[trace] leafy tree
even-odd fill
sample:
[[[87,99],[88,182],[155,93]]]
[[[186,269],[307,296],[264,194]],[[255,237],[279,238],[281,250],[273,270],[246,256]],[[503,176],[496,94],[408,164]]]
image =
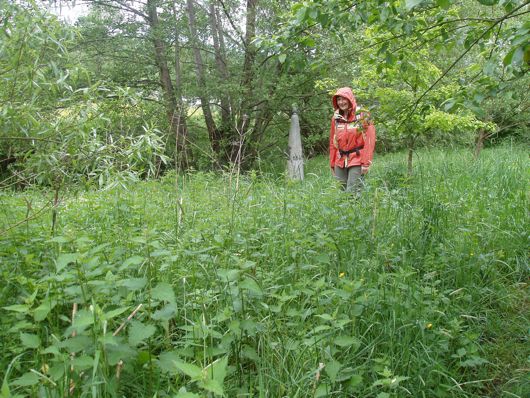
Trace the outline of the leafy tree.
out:
[[[123,177],[157,176],[160,164],[167,161],[163,154],[163,145],[155,127],[145,123],[141,115],[135,114],[135,109],[141,98],[135,91],[106,85],[99,82],[93,83],[89,72],[80,65],[70,51],[76,39],[75,30],[60,24],[57,20],[34,5],[5,4],[2,10],[2,53],[0,70],[3,88],[0,95],[2,117],[1,122],[0,151],[6,176],[3,186],[38,183],[53,186],[57,194],[65,182],[97,182],[101,187]],[[136,126],[139,134],[130,134]]]
[[[462,87],[466,87],[467,93],[491,89],[491,82],[486,86],[484,77],[501,74],[504,80],[522,80],[529,65],[523,60],[528,50],[528,31],[524,16],[528,12],[525,1],[509,1],[502,4],[470,1],[457,5],[450,1],[429,2],[418,0],[385,3],[373,1],[358,3],[347,1],[330,0],[297,2],[292,7],[284,27],[269,45],[274,48],[279,59],[284,61],[294,56],[300,47],[314,47],[317,53],[325,41],[314,43],[315,32],[328,31],[336,54],[335,76],[330,82],[347,82],[364,98],[374,97],[375,112],[381,125],[381,135],[383,146],[396,148],[395,142],[389,146],[390,138],[397,139],[398,148],[403,142],[409,149],[409,169],[413,145],[432,137],[433,128],[447,136],[449,121],[457,122],[482,134],[489,135],[504,127],[493,128],[492,119],[477,109],[484,105],[472,107],[468,97],[464,107],[452,107],[458,98],[462,99]],[[452,116],[447,113],[444,123],[432,123],[440,118],[442,112],[457,112]],[[468,70],[476,70],[474,77],[467,74]],[[385,96],[393,100],[385,104]],[[512,96],[513,92],[506,91],[506,95]],[[459,136],[458,129],[452,129]],[[326,59],[328,66],[333,63]],[[387,134],[393,130],[395,134]]]

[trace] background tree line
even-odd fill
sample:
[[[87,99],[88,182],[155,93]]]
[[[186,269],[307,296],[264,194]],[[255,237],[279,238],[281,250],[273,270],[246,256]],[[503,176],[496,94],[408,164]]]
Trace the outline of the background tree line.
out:
[[[528,139],[528,69],[530,58],[529,1],[464,0],[349,1],[341,0],[304,1],[220,0],[89,0],[90,12],[71,27],[45,11],[46,2],[1,0],[0,17],[0,166],[3,187],[42,183],[56,187],[71,181],[104,186],[124,178],[155,177],[168,168],[220,169],[238,161],[245,169],[258,168],[267,172],[283,164],[289,117],[293,104],[298,106],[306,154],[310,156],[326,152],[330,110],[329,93],[339,86],[352,85],[362,105],[370,108],[378,126],[378,152],[408,149],[409,169],[414,148],[425,145],[475,145],[476,154],[489,138]]]

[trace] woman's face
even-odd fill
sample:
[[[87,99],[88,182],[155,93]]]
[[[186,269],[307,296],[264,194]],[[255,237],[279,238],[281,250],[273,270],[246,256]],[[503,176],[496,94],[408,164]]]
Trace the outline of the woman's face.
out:
[[[337,106],[339,107],[340,111],[346,111],[350,109],[350,103],[346,98],[339,96],[337,98]]]

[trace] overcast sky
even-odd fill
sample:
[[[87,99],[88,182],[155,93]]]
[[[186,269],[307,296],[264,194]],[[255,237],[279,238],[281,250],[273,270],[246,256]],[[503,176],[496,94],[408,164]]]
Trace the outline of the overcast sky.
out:
[[[88,14],[88,5],[84,4],[80,2],[75,2],[75,6],[69,1],[68,4],[64,4],[64,2],[58,1],[53,3],[46,6],[49,10],[51,12],[56,15],[61,19],[72,24],[76,22],[79,17]]]

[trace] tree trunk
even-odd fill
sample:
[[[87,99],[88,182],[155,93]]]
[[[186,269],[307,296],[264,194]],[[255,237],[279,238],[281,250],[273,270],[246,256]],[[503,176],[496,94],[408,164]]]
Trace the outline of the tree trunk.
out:
[[[170,127],[170,129],[175,137],[177,142],[182,146],[181,150],[185,150],[185,144],[184,135],[181,139],[182,127],[182,112],[176,99],[175,93],[170,74],[166,54],[166,44],[160,37],[159,29],[160,25],[156,8],[156,0],[147,0],[148,15],[147,19],[150,30],[150,38],[154,46],[156,63],[159,69],[159,75],[166,107],[166,113]],[[180,149],[176,148],[177,152]]]
[[[196,73],[197,81],[200,93],[199,97],[201,102],[201,106],[203,113],[212,149],[218,159],[221,154],[221,138],[215,124],[211,110],[207,93],[205,73],[204,70],[202,56],[198,44],[199,43],[198,38],[193,0],[186,0],[187,2],[188,21],[190,34],[190,40],[194,49],[194,57],[196,69]]]
[[[178,108],[180,111],[177,121],[177,128],[175,140],[175,159],[177,168],[184,169],[190,165],[191,161],[191,156],[187,144],[188,135],[186,107],[182,97],[182,75],[180,65],[180,51],[179,30],[177,26],[177,14],[175,0],[174,0],[172,5],[175,27],[174,33],[175,37],[174,52],[175,64],[174,68],[175,72],[175,94]]]
[[[482,129],[481,129],[476,139],[475,153],[474,154],[475,159],[478,159],[479,156],[482,149],[483,149],[484,143],[487,137],[487,136],[486,132]]]
[[[245,123],[245,119],[252,120],[253,89],[254,70],[253,70],[256,53],[256,49],[252,42],[255,37],[257,4],[259,0],[247,0],[246,13],[246,27],[244,43],[245,52],[242,75],[241,90],[243,93],[238,125],[238,132],[244,138],[250,127],[250,122]],[[235,141],[236,146],[232,146],[231,158],[241,150]]]
[[[227,56],[226,48],[224,38],[224,33],[222,24],[222,20],[220,16],[219,10],[216,6],[215,10],[216,18],[218,29],[218,34],[219,44],[221,59],[224,60],[223,66],[226,71],[226,76],[227,82],[230,76],[228,71]],[[235,121],[234,123],[235,117],[234,113],[235,111],[235,107],[233,103],[233,99],[228,95],[229,109],[229,123],[231,127],[235,126]]]
[[[225,53],[223,52],[224,48],[224,43],[221,49],[221,42],[223,34],[220,20],[218,18],[218,14],[214,5],[214,0],[209,0],[209,18],[213,42],[216,66],[217,68],[217,74],[222,82],[227,82],[229,78]],[[222,93],[220,98],[221,110],[221,125],[223,130],[230,128],[230,118],[231,110],[229,94]]]

